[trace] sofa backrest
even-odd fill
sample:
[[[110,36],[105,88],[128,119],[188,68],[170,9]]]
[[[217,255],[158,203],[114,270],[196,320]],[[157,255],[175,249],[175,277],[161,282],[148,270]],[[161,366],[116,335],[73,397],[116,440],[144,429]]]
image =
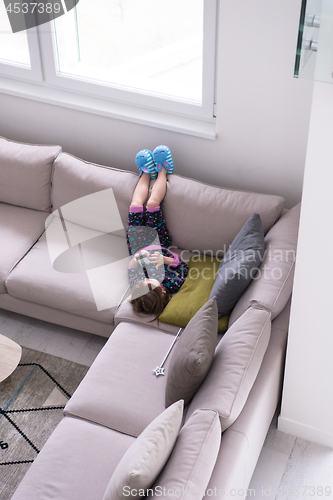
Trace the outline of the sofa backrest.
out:
[[[90,163],[65,153],[59,155],[54,163],[54,169],[52,183],[52,209],[55,210],[60,208],[70,202],[91,194],[107,189],[112,188],[124,227],[127,226],[127,220],[128,212],[133,193],[138,180],[138,175],[131,172]]]
[[[61,146],[48,146],[24,144],[13,141],[0,137],[0,202],[6,203],[37,210],[50,212],[51,208],[51,180],[53,164],[54,160],[61,151]]]
[[[210,185],[173,174],[168,177],[167,192],[162,204],[163,211],[174,245],[181,248],[196,251],[218,253],[222,257],[236,235],[250,216],[255,212],[260,214],[265,234],[280,216],[285,202],[282,197],[228,189]],[[133,192],[138,181],[138,175],[131,172],[87,162],[66,153],[61,153],[54,163],[54,170],[52,184],[52,204],[54,210],[77,199],[105,189],[112,188],[124,226],[126,227],[127,215]]]
[[[212,251],[214,255],[218,252],[222,258],[221,250],[226,251],[248,218],[254,213],[260,213],[264,232],[265,234],[280,216],[284,205],[284,199],[280,196],[260,194],[251,192],[233,190],[214,186],[176,175],[168,176],[167,192],[162,205],[163,212],[175,246],[193,251],[203,252]]]

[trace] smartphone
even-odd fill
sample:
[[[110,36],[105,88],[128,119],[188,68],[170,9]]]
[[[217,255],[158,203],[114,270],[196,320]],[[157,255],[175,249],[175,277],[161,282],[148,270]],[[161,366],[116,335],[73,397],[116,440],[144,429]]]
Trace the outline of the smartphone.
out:
[[[151,263],[145,252],[141,252],[143,251],[136,253],[135,257],[138,263],[142,266],[146,266],[150,264],[152,264]]]

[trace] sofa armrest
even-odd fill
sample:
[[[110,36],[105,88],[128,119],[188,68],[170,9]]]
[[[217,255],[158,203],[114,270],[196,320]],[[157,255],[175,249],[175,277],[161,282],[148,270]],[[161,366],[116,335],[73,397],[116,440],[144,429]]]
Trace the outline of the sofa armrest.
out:
[[[129,301],[125,301],[117,310],[114,318],[115,326],[122,322],[133,323],[138,324],[142,324],[146,326],[149,326],[163,330],[164,332],[176,335],[180,327],[162,322],[154,319],[154,315],[151,314],[139,316],[133,312],[133,308]]]

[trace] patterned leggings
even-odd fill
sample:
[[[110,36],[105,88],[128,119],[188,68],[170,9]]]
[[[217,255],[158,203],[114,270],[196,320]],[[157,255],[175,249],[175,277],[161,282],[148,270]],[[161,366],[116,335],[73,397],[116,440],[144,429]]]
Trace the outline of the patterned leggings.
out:
[[[156,233],[157,232],[159,239],[159,243],[161,247],[168,248],[172,244],[171,236],[166,226],[163,215],[161,208],[155,211],[129,212],[128,218],[127,241],[130,256],[134,254],[139,250],[153,244],[158,244],[156,237]],[[150,228],[151,228],[157,231],[156,232],[148,229]]]
[[[173,254],[167,249],[171,244],[171,237],[166,226],[161,209],[152,212],[147,211],[145,215],[143,211],[134,213],[130,212],[128,218],[127,241],[130,255],[135,253],[139,250],[153,244],[158,244],[163,247],[161,251],[164,256],[170,256]],[[172,294],[176,293],[180,288],[184,282],[188,273],[188,265],[181,261],[176,267],[169,265],[164,265],[164,277],[162,283],[166,291]],[[128,267],[128,271],[129,279],[131,286],[143,279],[142,269]],[[144,276],[161,280],[160,271],[154,264],[144,269]],[[156,236],[157,231],[158,239]]]

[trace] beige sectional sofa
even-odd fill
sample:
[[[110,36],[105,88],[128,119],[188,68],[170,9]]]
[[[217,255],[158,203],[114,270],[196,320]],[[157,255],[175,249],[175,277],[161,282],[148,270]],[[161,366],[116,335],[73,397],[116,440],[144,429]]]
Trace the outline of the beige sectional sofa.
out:
[[[45,231],[45,222],[50,214],[71,202],[112,187],[124,228],[131,197],[139,176],[132,173],[88,163],[62,152],[60,147],[22,145],[0,138],[0,232],[3,242],[0,257],[0,307],[66,326],[110,337],[65,409],[65,416],[44,447],[14,495],[14,500],[45,499],[102,499],[112,475],[124,454],[140,434],[165,408],[165,390],[167,377],[155,377],[153,370],[163,359],[173,340],[178,327],[135,316],[128,300],[109,309],[98,310],[87,276],[83,273],[61,273],[52,268]],[[169,459],[154,485],[197,485],[205,478],[209,496],[244,498],[271,420],[280,399],[299,218],[299,205],[288,211],[284,210],[282,197],[224,189],[173,175],[168,180],[167,193],[162,207],[174,244],[183,257],[225,250],[252,213],[260,213],[265,234],[266,254],[257,279],[253,280],[231,313],[228,330],[218,343],[208,375],[184,411],[184,423]],[[222,438],[221,443],[205,441],[195,463],[186,467],[186,455],[199,442],[198,428],[204,430],[208,424],[207,436],[218,424]],[[204,497],[193,488],[187,495],[193,499]],[[165,363],[166,374],[170,363],[170,356]],[[124,293],[128,285],[124,279]]]

